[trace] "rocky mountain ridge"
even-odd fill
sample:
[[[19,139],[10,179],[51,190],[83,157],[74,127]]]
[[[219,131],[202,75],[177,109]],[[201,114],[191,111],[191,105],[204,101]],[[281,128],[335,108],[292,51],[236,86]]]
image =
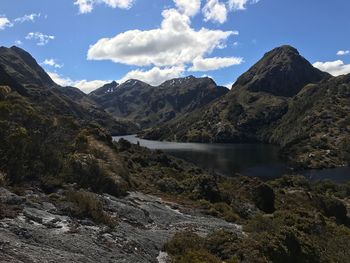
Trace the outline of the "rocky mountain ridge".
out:
[[[197,78],[190,76],[188,77],[169,80],[158,86],[153,86],[138,80],[129,80],[122,84],[113,82],[102,87],[90,93],[89,97],[104,108],[108,112],[113,116],[135,122],[142,128],[154,127],[160,125],[176,118],[182,115],[203,107],[212,101],[220,97],[228,92],[227,88],[218,86],[211,78]]]

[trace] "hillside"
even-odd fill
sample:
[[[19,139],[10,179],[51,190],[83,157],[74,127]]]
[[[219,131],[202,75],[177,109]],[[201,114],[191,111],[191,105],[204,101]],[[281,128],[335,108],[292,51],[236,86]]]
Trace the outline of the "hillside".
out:
[[[287,112],[280,120],[267,130],[265,137],[271,142],[280,144],[284,153],[290,161],[298,166],[313,168],[348,166],[350,161],[350,74],[329,79],[317,84],[311,84],[306,86],[290,101]]]
[[[90,93],[89,97],[101,106],[114,117],[132,121],[138,123],[141,128],[153,127],[165,123],[182,115],[203,107],[219,97],[227,93],[228,89],[224,87],[217,86],[213,80],[209,78],[197,78],[190,76],[189,77],[170,80],[156,87],[137,80],[129,80],[120,85],[116,81],[106,85]]]
[[[114,134],[123,134],[135,132],[136,127],[130,123],[126,122],[120,122],[115,119],[98,106],[92,101],[82,92],[75,88],[69,87],[61,87],[52,81],[48,74],[42,69],[31,55],[25,51],[15,46],[10,48],[0,47],[0,75],[1,85],[8,85],[12,90],[17,92],[30,102],[34,103],[48,114],[53,115],[60,115],[68,117],[74,116],[82,123],[90,123],[94,122],[98,125],[102,125],[108,129]]]
[[[315,68],[301,56],[297,50],[289,46],[283,46],[266,53],[262,59],[239,78],[233,86],[229,93],[206,107],[163,126],[145,131],[142,135],[145,138],[167,140],[206,142],[250,142],[255,141],[276,143],[281,145],[288,161],[296,166],[306,168],[316,168],[342,166],[348,164],[348,151],[346,147],[345,138],[349,137],[347,112],[349,103],[346,77],[332,78],[329,74],[322,72]],[[323,136],[322,141],[319,136]]]

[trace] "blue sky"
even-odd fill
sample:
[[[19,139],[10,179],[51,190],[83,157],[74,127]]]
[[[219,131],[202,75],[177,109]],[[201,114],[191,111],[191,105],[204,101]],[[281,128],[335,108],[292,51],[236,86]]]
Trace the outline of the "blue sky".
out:
[[[76,86],[87,92],[111,80],[124,81],[129,78],[137,78],[155,85],[169,78],[193,75],[200,77],[205,75],[212,77],[219,85],[228,85],[251,66],[266,52],[277,46],[289,44],[297,48],[303,56],[319,68],[335,75],[350,73],[350,35],[347,31],[350,27],[350,0],[309,0],[305,1],[285,0],[123,0],[0,0],[0,45],[7,46],[17,45],[30,52],[58,84]]]

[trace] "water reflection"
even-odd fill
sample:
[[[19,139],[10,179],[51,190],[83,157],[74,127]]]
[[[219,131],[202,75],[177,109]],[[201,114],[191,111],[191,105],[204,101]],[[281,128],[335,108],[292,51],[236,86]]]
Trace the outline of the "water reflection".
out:
[[[134,135],[114,137],[115,141],[123,138],[133,143],[138,143],[142,146],[152,149],[160,149],[176,157],[184,159],[208,170],[212,170],[220,174],[228,176],[232,176],[236,173],[240,173],[249,176],[255,176],[265,178],[275,178],[291,172],[287,165],[279,156],[279,147],[274,145],[262,144],[215,144],[193,143],[182,143],[145,140],[138,138]],[[321,170],[311,170],[303,171],[302,174],[312,180],[319,180],[330,179],[337,182],[346,182],[350,176],[350,167],[331,169]]]

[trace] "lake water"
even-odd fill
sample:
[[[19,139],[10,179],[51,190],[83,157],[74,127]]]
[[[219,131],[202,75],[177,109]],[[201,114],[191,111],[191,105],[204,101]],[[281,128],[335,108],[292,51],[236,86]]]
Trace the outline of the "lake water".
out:
[[[274,145],[264,144],[218,144],[196,143],[184,143],[170,142],[146,140],[138,138],[134,135],[114,137],[114,141],[123,138],[133,143],[138,143],[142,146],[152,149],[159,149],[169,154],[193,163],[204,169],[213,171],[226,176],[233,176],[238,173],[248,176],[255,176],[263,178],[274,178],[279,177],[287,173],[292,174],[293,172],[283,160],[279,156],[279,147]],[[344,182],[350,180],[350,167],[320,170],[308,170],[300,172],[305,176],[312,180],[320,180],[329,179],[338,182]]]

